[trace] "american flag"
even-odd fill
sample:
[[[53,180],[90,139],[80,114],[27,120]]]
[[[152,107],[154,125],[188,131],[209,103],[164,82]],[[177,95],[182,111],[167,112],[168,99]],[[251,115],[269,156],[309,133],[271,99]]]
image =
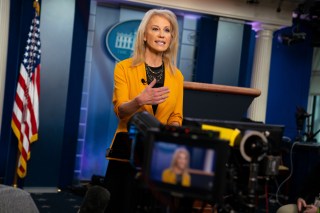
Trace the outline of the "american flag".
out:
[[[20,66],[20,73],[18,79],[17,87],[13,109],[13,112],[11,125],[14,133],[18,139],[19,157],[17,165],[17,173],[21,179],[26,176],[27,168],[27,162],[30,157],[30,144],[38,139],[39,115],[39,103],[40,81],[40,58],[41,54],[40,43],[40,12],[40,8],[39,4],[36,0],[34,3],[35,15],[31,23],[22,62]]]

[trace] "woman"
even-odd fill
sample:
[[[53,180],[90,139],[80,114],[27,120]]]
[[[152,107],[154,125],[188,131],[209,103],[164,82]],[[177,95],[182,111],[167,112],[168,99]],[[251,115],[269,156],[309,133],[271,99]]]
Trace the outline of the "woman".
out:
[[[184,148],[178,148],[175,152],[172,159],[171,163],[171,167],[163,171],[162,176],[162,181],[167,183],[185,186],[186,187],[190,186],[191,182],[190,174],[188,173],[189,165],[189,160],[190,158],[188,150]]]
[[[158,120],[164,124],[173,125],[181,125],[182,121],[183,83],[183,77],[181,73],[175,65],[178,48],[178,27],[176,17],[171,11],[165,10],[154,10],[147,11],[138,29],[133,56],[133,57],[120,62],[116,66],[114,72],[114,91],[113,98],[114,110],[120,121],[116,132],[126,132],[128,119],[135,113],[139,111],[147,111],[155,116]]]
[[[178,26],[176,16],[171,11],[162,9],[154,9],[147,12],[143,18],[138,29],[133,55],[133,57],[122,61],[117,64],[114,71],[114,89],[113,98],[114,110],[119,120],[119,122],[114,141],[118,140],[116,136],[127,131],[127,122],[134,113],[141,111],[147,111],[156,117],[160,122],[164,124],[180,126],[182,122],[183,84],[183,76],[176,66],[176,60],[178,49]],[[106,212],[132,212],[135,207],[135,195],[131,192],[136,191],[134,179],[135,172],[128,163],[113,161],[109,161],[106,177],[106,185],[111,194],[111,199]],[[121,140],[116,142],[121,144]]]

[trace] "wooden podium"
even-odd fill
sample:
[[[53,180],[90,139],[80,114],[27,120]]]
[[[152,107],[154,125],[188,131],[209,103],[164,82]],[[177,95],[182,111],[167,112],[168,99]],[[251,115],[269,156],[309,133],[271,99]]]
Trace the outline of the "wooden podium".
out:
[[[257,89],[213,84],[190,82],[184,81],[184,102],[183,109],[184,117],[196,118],[205,119],[210,119],[229,120],[238,121],[242,118],[246,116],[247,110],[254,98],[260,96],[261,91]]]

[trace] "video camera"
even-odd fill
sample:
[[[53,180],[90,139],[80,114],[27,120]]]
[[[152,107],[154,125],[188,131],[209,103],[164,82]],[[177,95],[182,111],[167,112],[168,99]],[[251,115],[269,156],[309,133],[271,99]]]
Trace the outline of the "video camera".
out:
[[[255,200],[259,183],[257,177],[268,177],[277,175],[280,161],[280,146],[284,126],[268,125],[258,123],[195,119],[185,118],[183,127],[179,127],[163,125],[155,118],[147,112],[139,112],[132,116],[128,124],[128,139],[131,145],[128,160],[137,170],[146,186],[151,190],[163,191],[177,197],[188,197],[214,204],[218,206],[219,212],[255,212],[257,207]],[[177,164],[176,155],[177,150],[184,150],[187,157],[178,165],[183,172],[169,175],[168,171],[176,171],[173,167]],[[181,164],[185,166],[185,171],[181,168]]]

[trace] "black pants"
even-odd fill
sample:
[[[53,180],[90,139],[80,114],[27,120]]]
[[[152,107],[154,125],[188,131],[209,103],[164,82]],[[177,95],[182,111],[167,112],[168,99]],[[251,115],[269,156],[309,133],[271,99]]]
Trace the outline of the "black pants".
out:
[[[108,213],[134,213],[136,208],[136,197],[135,195],[137,191],[137,186],[135,178],[135,170],[129,163],[116,161],[109,161],[108,167],[106,172],[105,183],[106,188],[109,190],[111,197],[107,208],[105,212]]]

